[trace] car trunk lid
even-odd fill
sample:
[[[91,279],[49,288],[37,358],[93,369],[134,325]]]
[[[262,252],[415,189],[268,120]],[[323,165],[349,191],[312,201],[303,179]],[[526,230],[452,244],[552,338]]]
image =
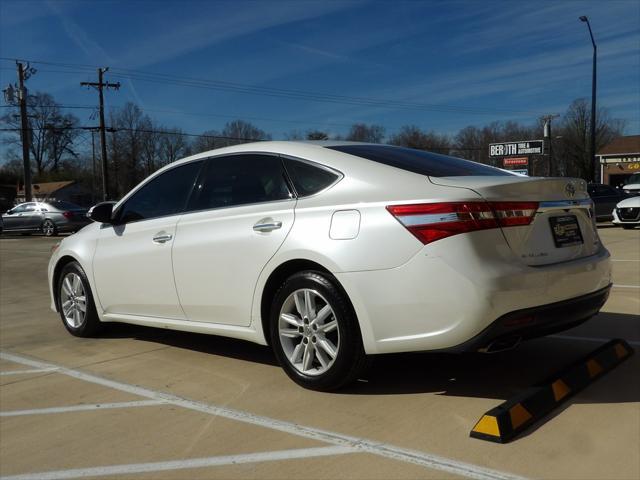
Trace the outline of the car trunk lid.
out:
[[[585,182],[579,179],[555,178],[540,178],[496,176],[462,176],[460,177],[428,177],[432,183],[439,185],[473,190],[488,202],[538,202],[538,207],[531,224],[506,227],[502,227],[502,231],[512,251],[527,265],[538,266],[564,262],[592,255],[598,251],[600,243],[593,215],[592,202],[588,195]]]

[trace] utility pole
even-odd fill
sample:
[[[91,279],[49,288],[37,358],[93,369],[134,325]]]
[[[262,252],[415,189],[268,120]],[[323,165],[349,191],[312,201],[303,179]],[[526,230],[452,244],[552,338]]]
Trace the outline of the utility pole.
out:
[[[541,117],[544,127],[544,142],[548,145],[547,150],[547,175],[552,177],[553,171],[553,156],[552,158],[553,151],[552,147],[551,126],[551,121],[555,118],[560,116],[557,114],[552,114]]]
[[[94,137],[95,130],[90,130],[91,134],[92,154],[92,202],[95,203],[96,198],[95,193],[97,188],[96,175],[96,169],[95,146],[95,135]]]
[[[98,77],[98,82],[81,82],[81,86],[93,87],[97,89],[99,93],[99,125],[101,145],[102,174],[103,196],[103,201],[109,200],[108,166],[107,157],[105,120],[104,119],[104,105],[103,88],[112,88],[116,90],[120,89],[120,83],[103,82],[103,76],[106,71],[108,71],[108,67],[97,69]]]
[[[29,152],[29,146],[30,134],[27,115],[27,90],[24,83],[35,71],[27,65],[27,67],[21,62],[16,62],[17,66],[18,80],[18,91],[20,111],[21,121],[21,133],[24,173],[24,182],[25,202],[32,202],[32,187],[31,170]]]

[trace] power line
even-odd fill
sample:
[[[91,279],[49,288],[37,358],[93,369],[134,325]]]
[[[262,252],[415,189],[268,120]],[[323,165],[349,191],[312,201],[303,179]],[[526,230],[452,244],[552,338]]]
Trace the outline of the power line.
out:
[[[423,110],[450,113],[482,114],[513,113],[539,116],[542,112],[537,112],[521,110],[495,109],[465,106],[459,106],[421,103],[364,97],[359,97],[307,91],[275,88],[225,81],[187,77],[168,74],[156,73],[113,67],[112,72],[113,77],[147,82],[207,89],[281,98],[310,101],[322,103],[334,103],[361,106],[415,110]],[[47,65],[60,66],[66,68],[94,68],[86,65],[31,60],[32,62]],[[0,60],[10,60],[5,57],[0,57]],[[86,73],[85,70],[73,73]]]

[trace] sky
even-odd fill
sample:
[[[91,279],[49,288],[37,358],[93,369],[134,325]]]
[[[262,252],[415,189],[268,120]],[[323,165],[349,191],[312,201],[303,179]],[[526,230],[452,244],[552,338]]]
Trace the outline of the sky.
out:
[[[636,0],[380,1],[304,0],[288,1],[127,0],[59,1],[4,0],[0,1],[0,83],[3,88],[16,80],[15,58],[29,60],[38,72],[27,81],[30,91],[48,91],[60,104],[78,107],[95,107],[98,93],[80,86],[81,81],[96,81],[96,67],[111,67],[104,79],[121,83],[121,89],[104,93],[108,109],[135,102],[159,124],[196,134],[223,127],[225,122],[236,118],[247,119],[279,140],[293,130],[321,129],[332,134],[345,133],[353,122],[382,124],[390,136],[406,124],[451,135],[465,126],[512,120],[533,124],[541,115],[563,113],[573,99],[591,96],[592,48],[587,27],[578,17],[588,15],[598,47],[598,102],[614,117],[626,120],[626,134],[640,134],[640,2]],[[69,109],[87,126],[98,124],[93,108]]]

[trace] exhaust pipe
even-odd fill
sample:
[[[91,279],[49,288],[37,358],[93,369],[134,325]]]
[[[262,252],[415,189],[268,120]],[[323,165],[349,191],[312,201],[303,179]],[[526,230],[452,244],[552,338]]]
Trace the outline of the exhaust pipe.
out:
[[[509,337],[495,340],[490,343],[486,346],[478,349],[478,352],[485,353],[495,353],[509,350],[513,349],[519,345],[522,340],[522,336],[517,336],[513,337]]]

